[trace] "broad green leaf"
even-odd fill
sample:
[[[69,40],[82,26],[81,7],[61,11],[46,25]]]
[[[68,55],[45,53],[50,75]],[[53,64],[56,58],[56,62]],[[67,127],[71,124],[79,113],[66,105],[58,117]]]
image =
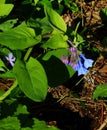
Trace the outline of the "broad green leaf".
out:
[[[46,6],[44,7],[46,16],[51,25],[56,28],[63,32],[66,32],[67,28],[66,24],[62,17],[55,11],[53,9]]]
[[[16,24],[18,20],[19,19],[11,19],[13,20],[8,20],[3,23],[0,24],[0,30],[5,31],[7,31],[13,27],[15,23]]]
[[[66,37],[62,34],[58,33],[53,35],[52,35],[48,41],[41,46],[42,47],[46,49],[49,48],[54,49],[63,48],[67,48],[68,46],[67,39],[64,38]]]
[[[0,4],[5,4],[5,0],[0,0]]]
[[[15,6],[12,4],[0,4],[0,18],[1,16],[5,16],[9,15],[9,14],[13,8]]]
[[[100,96],[100,98],[107,97],[107,84],[101,84],[100,86],[99,84],[93,94],[93,99],[98,99]]]
[[[0,33],[0,44],[9,48],[13,50],[22,50],[24,49],[32,46],[35,45],[40,42],[41,38],[40,34],[39,36],[36,36],[35,31],[34,33],[34,29],[27,27],[20,26],[18,27],[17,27],[13,29],[11,29],[8,31]]]
[[[54,87],[62,84],[72,77],[73,76],[75,72],[71,66],[69,65],[65,65],[61,60],[61,59],[63,55],[66,56],[69,54],[68,49],[57,49],[59,50],[55,50],[47,52],[44,56],[41,57],[42,61],[41,59],[41,62],[44,67],[47,74],[48,82],[48,83],[50,87]]]
[[[8,117],[1,120],[0,121],[0,130],[20,130],[20,123],[17,117],[9,117],[11,116]]]
[[[48,85],[47,82],[47,78],[44,70],[42,66],[36,59],[32,58],[30,58],[28,62],[25,65],[22,61],[18,60],[16,62],[13,70],[14,70],[15,75],[16,73],[16,77],[18,81],[19,85],[21,89],[25,94],[26,96],[35,101],[42,101],[46,98]]]

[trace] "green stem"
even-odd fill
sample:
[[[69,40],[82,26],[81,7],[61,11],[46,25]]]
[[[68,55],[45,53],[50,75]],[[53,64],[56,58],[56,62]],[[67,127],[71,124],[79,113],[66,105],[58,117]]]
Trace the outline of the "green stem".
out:
[[[17,80],[15,80],[15,81],[11,87],[1,96],[0,97],[0,102],[6,98],[11,92],[14,88],[16,88],[18,84]]]
[[[12,86],[1,96],[0,97],[0,102],[4,100],[11,92],[13,89],[17,87],[18,83],[18,82],[19,81],[15,80]],[[25,62],[27,60],[33,48],[29,48],[25,55],[24,60]]]
[[[25,62],[28,58],[33,48],[31,48],[33,47],[29,48],[24,57],[24,60]]]

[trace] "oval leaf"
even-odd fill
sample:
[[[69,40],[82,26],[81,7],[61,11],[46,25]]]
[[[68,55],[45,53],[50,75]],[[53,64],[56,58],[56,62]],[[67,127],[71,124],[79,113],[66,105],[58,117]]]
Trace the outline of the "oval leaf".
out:
[[[46,16],[49,21],[51,25],[64,32],[66,32],[67,28],[66,24],[62,17],[55,11],[51,8],[46,6],[45,5],[45,10]]]
[[[55,49],[62,48],[67,48],[68,46],[68,45],[65,39],[64,40],[64,36],[62,34],[58,33],[59,34],[56,34],[51,37],[50,38],[47,42],[42,45],[42,47],[46,49],[47,48]]]
[[[10,13],[14,6],[13,4],[0,4],[0,16],[6,16]]]
[[[17,27],[13,29],[11,29],[8,31],[0,33],[0,44],[9,48],[13,50],[20,50],[18,49],[22,50],[26,48],[30,47],[40,42],[41,38],[40,34],[39,36],[36,36],[36,35],[33,29],[32,28],[19,26],[20,27]]]
[[[25,94],[26,96],[35,101],[40,102],[44,100],[47,94],[47,87],[48,89],[47,78],[45,72],[42,66],[36,59],[32,58],[30,58],[28,62],[25,65],[22,61],[18,60],[16,62],[13,70],[16,75],[16,77],[18,81],[19,85],[21,89]]]

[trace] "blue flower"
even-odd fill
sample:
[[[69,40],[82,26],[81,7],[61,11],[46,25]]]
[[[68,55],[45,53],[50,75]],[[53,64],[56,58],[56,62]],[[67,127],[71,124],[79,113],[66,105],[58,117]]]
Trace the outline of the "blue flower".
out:
[[[85,58],[83,54],[80,54],[80,58],[84,60],[84,67],[87,68],[92,67],[92,65],[94,61],[91,59],[87,59],[86,56]]]
[[[12,67],[14,66],[14,63],[16,59],[11,52],[10,54],[9,52],[8,56],[6,56],[7,61],[8,60]]]
[[[78,76],[83,75],[81,74],[86,74],[88,71],[83,65],[81,61],[82,60],[79,60],[76,66],[75,66],[72,68],[76,71],[78,71]]]
[[[88,69],[90,66],[91,68],[94,61],[92,59],[88,59],[82,54],[79,55],[76,48],[72,47],[70,48],[69,49],[70,55],[64,56],[66,57],[62,56],[62,62],[67,65],[70,65],[74,70],[78,72],[78,76],[82,75],[83,73],[83,75],[87,73],[88,71]]]

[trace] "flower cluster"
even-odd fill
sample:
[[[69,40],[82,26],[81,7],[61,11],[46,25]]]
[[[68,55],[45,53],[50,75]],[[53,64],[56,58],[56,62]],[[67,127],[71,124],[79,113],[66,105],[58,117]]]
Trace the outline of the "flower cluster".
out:
[[[63,55],[62,58],[62,62],[66,64],[67,65],[73,66],[72,67],[73,69],[78,72],[78,76],[83,75],[81,74],[86,74],[88,71],[88,69],[90,66],[91,68],[94,61],[92,59],[88,59],[81,53],[82,54],[78,54],[78,52],[76,48],[72,47],[70,49],[69,47],[70,55],[70,59],[69,56],[64,57]]]
[[[9,52],[8,56],[5,56],[6,59],[11,65],[13,67],[16,59],[11,52],[10,54]]]

